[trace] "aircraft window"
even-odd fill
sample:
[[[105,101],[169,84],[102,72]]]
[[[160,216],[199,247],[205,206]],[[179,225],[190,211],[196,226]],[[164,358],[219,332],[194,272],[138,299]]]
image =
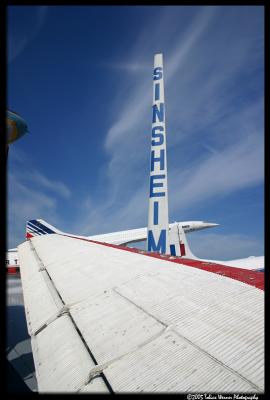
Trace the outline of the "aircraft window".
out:
[[[191,226],[189,225],[184,225],[181,227],[185,228],[189,228]]]
[[[19,260],[15,259],[15,263],[17,266],[17,261]]]
[[[6,265],[9,265],[9,260],[6,260]]]

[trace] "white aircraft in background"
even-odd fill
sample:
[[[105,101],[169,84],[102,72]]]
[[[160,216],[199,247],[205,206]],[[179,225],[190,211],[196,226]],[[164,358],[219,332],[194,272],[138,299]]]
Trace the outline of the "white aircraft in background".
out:
[[[260,271],[264,271],[264,256],[250,256],[246,258],[242,258],[225,261],[222,260],[204,259],[196,257],[191,250],[186,237],[185,232],[182,227],[182,226],[176,223],[170,225],[170,229],[169,233],[170,237],[170,242],[176,250],[174,254],[183,258],[194,260],[210,265],[211,263],[216,264],[245,269],[252,270]]]
[[[173,230],[177,229],[176,238],[179,250],[178,254],[173,254],[184,258],[195,259],[207,262],[218,263],[229,266],[255,270],[259,270],[264,271],[264,256],[250,256],[246,258],[237,259],[226,261],[205,259],[201,259],[195,256],[190,249],[185,233],[197,231],[218,226],[220,224],[203,221],[186,221],[182,222],[175,222],[169,225],[169,229],[171,240],[172,241]],[[41,219],[27,221],[26,226],[26,238],[48,234],[60,234],[71,237],[93,240],[105,243],[120,245],[126,245],[138,242],[145,241],[147,237],[147,228],[141,228],[96,235],[88,236],[73,235],[62,231]],[[13,248],[8,250],[6,254],[6,265],[8,273],[13,274],[17,274],[19,271],[18,255],[17,248]]]
[[[9,249],[6,253],[6,267],[7,273],[11,274],[15,274],[19,273],[19,269],[18,254],[17,248],[12,248],[14,249]]]
[[[34,236],[57,233],[72,237],[82,238],[87,239],[108,243],[119,245],[126,245],[131,243],[138,242],[146,240],[147,236],[147,228],[141,228],[96,235],[86,236],[75,235],[61,231],[53,226],[49,224],[45,221],[41,219],[31,220],[27,221],[26,226],[26,239],[30,238]],[[191,232],[213,227],[218,226],[219,224],[202,221],[187,221],[183,222],[178,222],[185,232]],[[171,223],[170,226],[174,226]]]
[[[203,221],[186,221],[182,222],[176,222],[169,224],[170,246],[174,241],[176,250],[175,254],[169,253],[172,255],[194,260],[199,260],[203,262],[213,263],[217,263],[229,266],[255,270],[259,270],[264,271],[264,256],[248,256],[250,257],[225,261],[221,260],[204,259],[196,257],[191,250],[186,237],[185,233],[197,231],[218,226],[220,224]],[[40,219],[26,221],[26,238],[48,234],[59,234],[71,237],[91,240],[106,243],[118,245],[127,245],[136,242],[145,241],[147,237],[147,228],[141,228],[96,235],[86,236],[75,235],[61,231],[45,221]],[[7,266],[12,267],[19,267],[18,262],[17,249],[10,249],[7,254],[11,256],[9,262],[6,261]]]
[[[182,223],[169,224],[168,206],[166,140],[162,54],[156,54],[154,59],[153,106],[149,208],[147,234],[143,233],[147,240],[147,251],[127,247],[122,245],[140,240],[135,229],[128,239],[126,232],[119,232],[109,239],[104,235],[86,237],[64,234],[42,220],[32,220],[27,223],[28,240],[18,246],[21,275],[28,331],[30,335],[39,392],[114,393],[142,392],[221,393],[264,393],[264,273],[240,268],[232,268],[224,263],[198,259],[191,252],[186,239],[185,229]]]
[[[146,240],[147,234],[147,228],[141,228],[96,235],[88,236],[73,235],[62,231],[58,229],[41,219],[28,220],[26,224],[26,239],[36,236],[47,234],[61,234],[67,236],[80,238],[94,240],[106,243],[121,245],[125,245]],[[219,224],[202,221],[186,221],[177,223],[182,227],[185,232],[191,232],[213,227],[218,226]],[[6,266],[8,274],[15,274],[19,272],[19,266],[17,248],[9,249],[6,253]]]

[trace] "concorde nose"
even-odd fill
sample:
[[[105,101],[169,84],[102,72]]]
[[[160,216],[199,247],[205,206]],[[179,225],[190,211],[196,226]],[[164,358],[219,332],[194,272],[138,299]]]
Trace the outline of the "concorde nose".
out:
[[[221,225],[217,223],[203,222],[203,224],[205,228],[210,227],[208,228],[213,227]]]
[[[194,222],[190,224],[190,231],[202,230],[205,229],[214,227],[220,225],[216,223],[213,223],[205,221],[194,221]]]

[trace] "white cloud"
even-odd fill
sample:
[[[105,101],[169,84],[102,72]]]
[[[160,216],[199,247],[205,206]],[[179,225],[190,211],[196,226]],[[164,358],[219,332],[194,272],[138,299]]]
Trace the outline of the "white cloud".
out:
[[[12,174],[10,173],[8,183],[8,225],[12,233],[9,237],[8,247],[11,248],[15,247],[22,242],[25,235],[25,226],[26,220],[36,218],[47,218],[54,221],[58,221],[57,212],[57,203],[56,199],[41,192],[31,188],[27,184],[27,186],[22,183]]]
[[[24,152],[20,151],[15,147],[12,147],[12,151],[9,152],[9,160],[10,169],[8,175],[8,225],[11,232],[9,235],[10,241],[8,244],[9,247],[13,247],[22,242],[25,235],[25,224],[28,219],[33,219],[40,218],[47,219],[55,224],[60,223],[59,210],[59,206],[63,200],[60,198],[68,199],[71,195],[70,191],[66,185],[58,181],[49,179],[35,168],[31,168],[31,162]]]
[[[14,146],[9,153],[9,165],[14,177],[16,176],[16,180],[30,189],[34,189],[38,191],[47,191],[56,193],[59,196],[67,199],[72,195],[68,187],[63,183],[54,179],[49,178],[32,166],[32,163],[25,153]]]
[[[133,141],[136,132],[136,128],[142,127],[141,122],[143,119],[150,122],[150,118],[147,118],[147,114],[151,117],[151,109],[152,83],[150,75],[146,75],[143,80],[140,74],[140,83],[132,76],[127,76],[128,84],[122,83],[123,91],[125,91],[124,95],[120,97],[121,105],[117,103],[117,109],[122,111],[120,115],[108,132],[105,142],[105,147],[113,153],[118,150],[118,146],[127,141]],[[181,41],[180,47],[178,39],[173,51],[170,51],[171,56],[165,61],[165,71],[166,85],[170,84],[171,78],[175,78],[176,70],[181,68],[182,64],[189,53],[193,46],[207,28],[208,24],[215,13],[215,8],[211,8],[207,11],[203,10],[199,13],[195,17]],[[125,64],[120,64],[120,69],[124,68],[128,70],[130,65],[137,65],[136,58],[142,54],[143,48],[146,54],[152,54],[146,46],[151,44],[151,40],[146,40],[150,35],[145,33],[144,35],[141,34],[137,42],[131,52],[130,57],[133,62]],[[156,30],[150,34],[154,36],[162,36],[166,29],[166,25],[168,16],[165,8],[165,13],[159,24],[156,25]],[[148,26],[146,30],[148,33]]]
[[[113,62],[115,63],[108,63],[105,65],[100,65],[107,68],[112,68],[118,70],[129,72],[133,73],[131,72],[145,71],[143,72],[148,71],[149,65],[145,63],[133,62],[119,63]]]
[[[29,181],[33,186],[33,184],[38,185],[45,189],[47,189],[56,193],[62,197],[67,198],[69,198],[71,194],[70,190],[68,189],[66,185],[61,182],[52,180],[49,179],[39,172],[38,171],[34,171],[32,172],[25,173],[20,177],[24,180]]]
[[[172,171],[170,171],[170,206],[172,211],[185,208],[190,209],[197,204],[201,204],[207,199],[216,196],[225,196],[232,192],[263,182],[264,176],[264,159],[263,142],[261,136],[249,135],[246,139],[230,146],[224,150],[211,154],[201,162],[195,164],[194,166],[185,168],[177,167]]]

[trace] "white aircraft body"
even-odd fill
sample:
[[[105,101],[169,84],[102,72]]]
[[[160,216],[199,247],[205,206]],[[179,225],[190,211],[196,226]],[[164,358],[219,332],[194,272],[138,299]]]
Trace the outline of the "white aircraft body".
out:
[[[147,240],[147,228],[141,228],[96,235],[88,236],[81,236],[63,232],[41,219],[27,221],[26,228],[26,238],[47,234],[55,233],[73,237],[120,245],[125,245]],[[236,267],[240,267],[245,269],[264,270],[264,256],[250,256],[246,258],[225,261],[205,259],[199,259],[202,261],[217,263],[223,262],[221,264]],[[177,223],[178,230],[182,229],[186,233],[197,231],[217,226],[220,224],[203,221],[186,221],[182,222],[175,222],[169,225],[169,233],[172,237],[172,229]],[[6,265],[8,273],[15,274],[19,272],[19,265],[17,248],[9,249],[6,254]],[[179,249],[179,256],[186,257],[199,260],[191,251],[186,238],[183,234],[179,244],[180,245],[175,247]],[[177,241],[179,237],[177,233]]]
[[[190,250],[186,239],[185,228],[179,223],[172,224],[171,229],[167,228],[168,193],[165,178],[150,178],[150,193],[159,193],[166,192],[163,196],[150,196],[147,238],[152,251],[145,251],[107,242],[105,237],[81,237],[60,232],[40,232],[33,228],[45,229],[28,220],[28,240],[18,246],[23,291],[28,331],[30,335],[39,392],[114,393],[152,392],[211,393],[264,393],[264,273],[201,260],[194,256]],[[157,73],[163,81],[163,68],[162,55],[157,55],[154,64],[154,86]],[[159,135],[165,135],[165,119],[163,129],[152,129],[152,140],[165,141]],[[158,89],[154,89],[163,101],[162,81]],[[160,161],[160,169],[165,168],[166,146],[164,150],[164,164]],[[158,154],[154,152],[153,158],[161,157],[161,147]],[[159,102],[154,104],[160,111],[162,107]],[[126,238],[115,238],[121,241],[126,244]],[[149,174],[157,173],[155,167]]]
[[[28,239],[34,236],[56,233],[65,235],[67,236],[94,240],[107,243],[125,245],[146,240],[147,236],[147,228],[141,228],[96,235],[88,236],[81,236],[63,232],[40,218],[36,220],[31,220],[26,222],[26,238]],[[179,223],[185,232],[191,232],[213,227],[218,226],[219,224],[202,221],[185,221]],[[9,249],[6,254],[6,265],[8,273],[17,273],[19,266],[17,248]],[[174,224],[170,224],[171,227]]]
[[[6,260],[6,266],[8,266],[10,265],[14,266],[18,265],[18,257],[17,248],[12,248],[14,249],[9,249],[7,253]]]
[[[36,236],[55,233],[78,238],[91,240],[119,245],[125,245],[147,240],[147,228],[141,228],[96,235],[88,236],[81,236],[63,232],[41,219],[27,221],[26,228],[26,238],[30,238]],[[205,259],[201,259],[199,260],[215,263],[221,263],[224,265],[239,267],[246,269],[260,270],[264,270],[264,256],[250,256],[250,257],[225,261]],[[177,225],[179,232],[182,228],[185,233],[197,231],[217,226],[220,224],[203,221],[186,221],[182,222],[175,222],[169,225],[169,233],[172,241],[172,228]],[[8,274],[17,274],[19,271],[18,255],[17,248],[9,249],[6,254],[6,266]],[[177,255],[191,259],[198,259],[191,251],[187,241],[186,236],[182,235],[179,244],[173,247],[179,250]],[[179,234],[177,232],[176,241],[179,241]]]
[[[128,230],[96,235],[86,236],[81,236],[63,232],[41,219],[27,221],[26,228],[26,237],[29,238],[38,235],[50,234],[54,233],[63,234],[68,236],[99,241],[102,242],[121,245],[126,245],[132,243],[146,240],[147,236],[147,228],[141,228]],[[213,227],[218,226],[219,224],[202,221],[186,221],[177,223],[184,229],[185,232],[191,232]],[[170,227],[174,225],[171,223]]]
[[[19,273],[19,269],[18,254],[17,248],[12,248],[14,249],[9,249],[6,253],[6,269],[7,273],[12,274],[17,274]]]
[[[225,261],[221,260],[205,259],[200,258],[195,256],[191,250],[186,237],[185,232],[181,225],[176,222],[170,226],[170,241],[174,244],[173,249],[173,255],[177,255],[181,257],[186,258],[193,260],[198,260],[202,262],[221,264],[223,265],[245,269],[253,270],[264,271],[264,256],[250,256],[246,258],[236,259]],[[172,245],[171,248],[172,251]]]

